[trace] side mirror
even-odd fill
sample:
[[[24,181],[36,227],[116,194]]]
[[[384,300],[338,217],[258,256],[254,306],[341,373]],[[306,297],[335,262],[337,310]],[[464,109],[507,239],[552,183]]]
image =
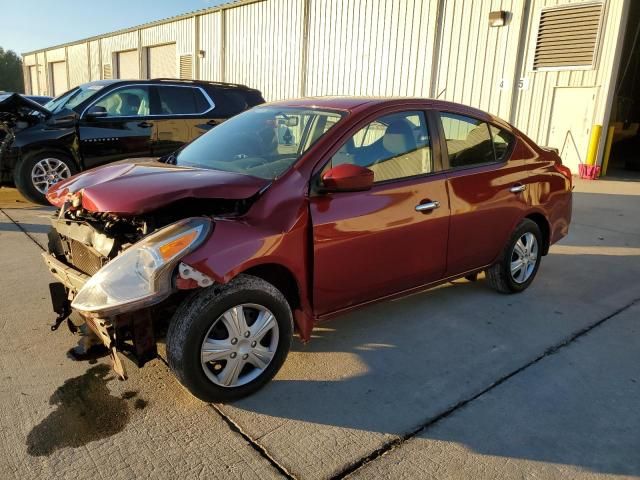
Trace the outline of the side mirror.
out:
[[[328,170],[322,177],[323,186],[322,190],[325,192],[344,192],[365,191],[371,189],[374,181],[374,172],[367,168],[358,165],[350,164],[342,164]]]
[[[88,111],[85,118],[90,119],[103,118],[108,116],[108,113],[105,107],[101,106],[92,106]]]

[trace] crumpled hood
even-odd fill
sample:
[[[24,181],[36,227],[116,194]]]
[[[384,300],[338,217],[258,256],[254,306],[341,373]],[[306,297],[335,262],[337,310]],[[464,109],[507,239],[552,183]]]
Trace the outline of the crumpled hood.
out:
[[[47,200],[59,208],[68,200],[72,200],[80,191],[82,207],[90,212],[108,212],[126,216],[137,215],[152,211],[181,199],[190,198],[239,200],[251,197],[269,184],[269,180],[262,179],[246,175],[214,170],[176,166],[160,162],[155,159],[145,158],[114,163],[86,171],[59,183],[52,187],[47,194]]]
[[[5,112],[18,115],[23,111],[32,111],[34,110],[42,113],[47,117],[51,116],[51,112],[40,104],[21,95],[16,93],[5,96],[0,95],[0,112]]]

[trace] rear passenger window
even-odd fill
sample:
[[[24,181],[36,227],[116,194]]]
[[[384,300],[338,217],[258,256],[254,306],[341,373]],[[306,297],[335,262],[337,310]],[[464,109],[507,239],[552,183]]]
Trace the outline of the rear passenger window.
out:
[[[157,89],[159,97],[160,107],[160,114],[165,115],[172,115],[201,114],[208,110],[211,106],[200,89],[190,87],[168,86],[158,86]]]
[[[506,160],[506,157],[514,140],[514,136],[511,134],[492,125],[490,127],[491,132],[493,144],[497,161],[500,162]]]
[[[495,162],[492,138],[488,124],[480,120],[465,116],[449,113],[440,113],[441,120],[445,136],[449,160],[449,164],[451,168],[461,168],[481,164]]]
[[[364,127],[353,135],[332,158],[332,167],[344,163],[350,163],[370,168],[374,173],[374,181],[379,182],[415,176],[433,172],[434,168],[429,134],[423,112],[412,111],[392,114],[381,117]]]

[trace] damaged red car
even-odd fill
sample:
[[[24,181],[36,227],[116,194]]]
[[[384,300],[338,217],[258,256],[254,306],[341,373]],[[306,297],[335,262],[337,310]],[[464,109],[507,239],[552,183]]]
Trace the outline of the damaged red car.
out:
[[[510,125],[489,114],[457,104],[434,100],[351,98],[306,98],[262,105],[234,117],[166,158],[118,162],[86,172],[59,183],[47,193],[49,201],[58,207],[44,260],[57,281],[50,288],[58,325],[67,318],[71,329],[81,328],[86,344],[100,342],[110,350],[117,373],[125,375],[119,351],[142,364],[157,355],[156,343],[165,328],[168,363],[180,382],[193,394],[204,401],[232,401],[256,391],[276,374],[287,357],[294,332],[307,342],[316,323],[372,302],[412,293],[462,276],[474,280],[483,270],[490,285],[502,293],[522,292],[531,284],[550,245],[567,235],[571,214],[571,174],[554,151],[540,147]]]

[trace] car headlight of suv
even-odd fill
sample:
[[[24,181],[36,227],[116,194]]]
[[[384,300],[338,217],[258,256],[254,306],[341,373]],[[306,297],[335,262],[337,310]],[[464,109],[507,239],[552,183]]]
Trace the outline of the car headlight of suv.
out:
[[[172,291],[171,278],[176,264],[186,255],[201,245],[208,236],[212,227],[211,221],[203,217],[195,217],[176,222],[156,232],[131,246],[93,275],[79,291],[72,302],[71,307],[81,312],[105,315],[112,315],[141,308],[164,300]]]

